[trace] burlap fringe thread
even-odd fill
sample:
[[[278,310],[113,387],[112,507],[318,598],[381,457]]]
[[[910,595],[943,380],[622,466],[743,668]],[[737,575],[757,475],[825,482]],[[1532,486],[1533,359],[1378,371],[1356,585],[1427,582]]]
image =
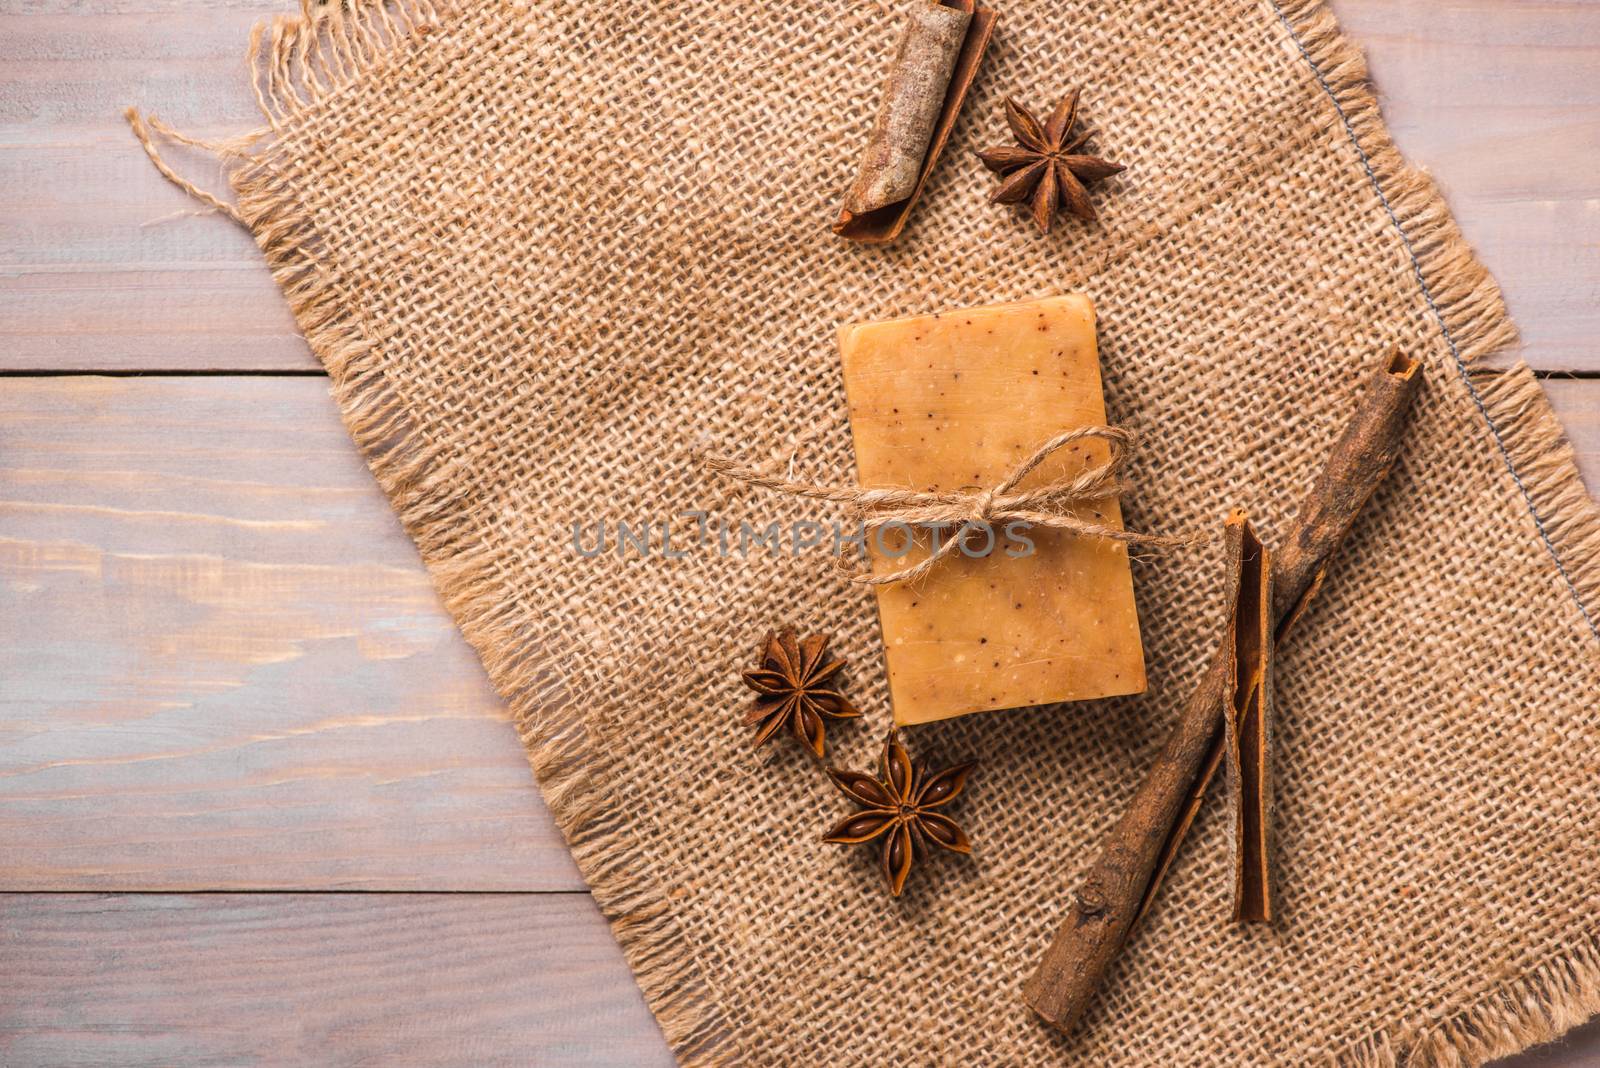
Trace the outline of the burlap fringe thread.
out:
[[[299,16],[282,16],[253,30],[249,53],[255,93],[268,128],[208,146],[176,135],[130,110],[130,122],[162,174],[210,206],[238,219],[252,231],[308,342],[328,370],[345,422],[426,563],[449,611],[480,655],[509,705],[543,794],[670,1045],[685,1064],[736,1064],[747,1061],[672,912],[627,834],[626,815],[608,804],[609,757],[588,736],[559,670],[548,668],[581,649],[526,649],[486,565],[474,504],[448,458],[427,443],[387,381],[377,350],[384,336],[327,284],[319,268],[319,236],[291,196],[272,180],[276,133],[395,52],[410,48],[452,12],[425,0],[390,4],[357,0],[349,7],[306,5]],[[1288,0],[1273,7],[1343,114],[1329,123],[1345,124],[1410,247],[1420,279],[1540,526],[1583,607],[1600,599],[1600,506],[1587,494],[1558,421],[1524,364],[1504,373],[1472,370],[1477,361],[1515,341],[1497,286],[1466,245],[1431,182],[1405,164],[1383,126],[1359,50],[1343,39],[1323,0]],[[1420,1022],[1396,1021],[1326,1057],[1337,1068],[1466,1068],[1551,1040],[1600,1010],[1600,946],[1591,935],[1474,1002]],[[151,132],[210,149],[230,165],[236,209],[189,184],[162,161]]]

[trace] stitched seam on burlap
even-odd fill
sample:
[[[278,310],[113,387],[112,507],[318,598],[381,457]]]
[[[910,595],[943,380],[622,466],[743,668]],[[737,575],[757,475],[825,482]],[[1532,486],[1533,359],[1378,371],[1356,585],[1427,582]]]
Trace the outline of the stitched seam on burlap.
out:
[[[1294,26],[1283,11],[1278,0],[1271,0],[1273,11],[1336,111],[1366,175],[1403,244],[1421,292],[1449,349],[1459,376],[1489,430],[1503,461],[1524,501],[1542,542],[1562,578],[1591,634],[1600,641],[1600,625],[1590,613],[1555,545],[1544,520],[1511,456],[1500,428],[1491,416],[1469,372],[1456,340],[1436,300],[1411,240],[1376,173],[1366,148],[1362,145],[1347,111],[1316,60],[1312,57]]]

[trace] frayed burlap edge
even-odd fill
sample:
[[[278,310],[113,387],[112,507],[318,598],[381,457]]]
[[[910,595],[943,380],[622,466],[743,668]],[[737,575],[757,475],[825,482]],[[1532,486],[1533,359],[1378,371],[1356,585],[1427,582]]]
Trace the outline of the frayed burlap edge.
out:
[[[240,220],[251,229],[309,344],[329,372],[343,420],[429,568],[442,599],[509,705],[543,795],[674,1053],[685,1063],[736,1064],[745,1057],[668,903],[608,799],[609,755],[589,737],[553,665],[565,650],[531,650],[497,593],[483,536],[483,518],[468,475],[414,423],[382,366],[382,327],[366,323],[330,282],[314,225],[272,173],[277,147],[270,137],[361,78],[374,65],[429,31],[444,12],[427,0],[358,0],[348,9],[316,7],[308,0],[301,14],[264,22],[251,34],[250,55],[256,98],[269,127],[210,147],[231,164]],[[1491,437],[1528,506],[1530,520],[1585,621],[1600,640],[1590,605],[1600,598],[1600,509],[1581,481],[1570,446],[1536,379],[1522,363],[1506,373],[1478,369],[1482,360],[1516,341],[1498,286],[1468,247],[1431,180],[1406,164],[1384,126],[1360,49],[1344,39],[1323,0],[1262,0],[1319,83],[1412,260],[1420,289]],[[1555,1038],[1600,1011],[1600,941],[1588,935],[1477,1002],[1381,1028],[1326,1058],[1338,1068],[1468,1068]],[[164,166],[143,121],[130,110],[130,123],[161,172],[202,201],[235,214]]]
[[[1408,165],[1390,138],[1368,80],[1366,64],[1360,49],[1344,38],[1323,0],[1263,0],[1324,91],[1410,258],[1422,296],[1436,320],[1461,380],[1484,417],[1487,431],[1525,501],[1537,537],[1544,544],[1588,629],[1600,642],[1600,622],[1591,606],[1600,596],[1600,507],[1587,493],[1557,418],[1530,372],[1521,364],[1506,372],[1482,369],[1482,360],[1515,344],[1516,336],[1497,283],[1466,242],[1432,180]]]
[[[1407,1036],[1382,1032],[1362,1041],[1328,1060],[1338,1068],[1472,1068],[1549,1041],[1600,1013],[1600,943],[1588,937],[1472,1005]]]
[[[1344,38],[1323,0],[1264,0],[1324,92],[1411,259],[1419,287],[1463,381],[1528,508],[1530,527],[1553,557],[1560,579],[1591,632],[1600,640],[1592,605],[1600,600],[1600,507],[1584,486],[1569,442],[1539,383],[1522,362],[1506,372],[1481,369],[1482,360],[1517,341],[1497,283],[1466,243],[1432,180],[1406,163],[1384,125],[1360,49]],[[1326,1058],[1335,1068],[1471,1068],[1554,1039],[1600,1011],[1600,941],[1588,933],[1529,971],[1468,1005],[1446,1007],[1417,1020],[1394,1022]]]
[[[425,0],[359,0],[341,9],[304,0],[302,12],[258,25],[251,35],[249,57],[256,98],[269,127],[217,145],[175,138],[211,149],[229,163],[238,219],[251,230],[309,345],[328,371],[343,420],[428,568],[444,604],[481,660],[510,709],[542,794],[597,904],[607,918],[655,1018],[680,1062],[715,1065],[745,1060],[665,896],[627,826],[625,814],[608,804],[612,758],[589,734],[556,666],[576,651],[531,646],[493,574],[483,514],[470,474],[410,418],[405,401],[383,368],[383,325],[364,321],[360,310],[331,282],[325,261],[336,257],[274,170],[281,149],[274,138],[297,121],[315,122],[315,106],[355,84],[369,69],[428,34],[449,11]],[[135,132],[164,175],[209,204],[215,200],[167,171],[140,116],[129,112]]]
[[[1486,993],[1470,1004],[1444,1007],[1419,1020],[1398,1022],[1328,1058],[1335,1068],[1472,1068],[1555,1039],[1600,1012],[1600,937],[1591,932],[1564,946],[1518,978]],[[1574,452],[1536,377],[1520,361],[1509,371],[1472,371],[1475,393],[1536,519],[1537,527],[1561,565],[1559,582],[1577,599],[1581,611],[1600,600],[1600,505],[1588,494],[1576,465]]]

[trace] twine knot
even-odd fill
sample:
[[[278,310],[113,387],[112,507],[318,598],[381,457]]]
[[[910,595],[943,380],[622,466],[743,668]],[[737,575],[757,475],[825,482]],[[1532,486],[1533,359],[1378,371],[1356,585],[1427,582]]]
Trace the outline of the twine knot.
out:
[[[998,498],[995,489],[984,490],[975,498],[970,518],[971,522],[981,524],[987,523],[995,510],[995,503]]]
[[[834,487],[780,479],[733,460],[713,456],[705,461],[712,471],[751,486],[792,496],[843,504],[874,535],[887,526],[942,528],[956,526],[956,531],[923,560],[904,569],[882,575],[860,574],[853,581],[874,586],[917,581],[966,545],[972,535],[987,530],[992,547],[995,528],[1019,523],[1127,544],[1174,545],[1186,539],[1141,533],[1081,517],[1077,509],[1121,493],[1118,477],[1134,435],[1121,427],[1095,425],[1076,428],[1053,436],[1022,461],[997,486],[944,492],[889,488]],[[1106,442],[1108,458],[1073,475],[1021,491],[1019,484],[1049,457],[1068,445],[1090,439]]]

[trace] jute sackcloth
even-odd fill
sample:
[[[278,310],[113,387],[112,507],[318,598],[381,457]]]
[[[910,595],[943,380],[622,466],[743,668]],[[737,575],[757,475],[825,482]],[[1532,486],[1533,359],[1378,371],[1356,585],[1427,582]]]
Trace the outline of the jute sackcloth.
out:
[[[898,21],[893,5],[562,0],[375,7],[360,0],[280,20],[256,38],[254,70],[269,129],[227,149],[238,203],[329,375],[348,424],[514,714],[543,789],[671,1044],[686,1062],[751,1064],[1470,1065],[1557,1034],[1600,1007],[1600,518],[1531,374],[1474,372],[1474,362],[1514,340],[1498,294],[1429,184],[1397,156],[1366,87],[1362,59],[1312,0],[1012,2],[944,159],[904,238],[887,250],[843,243],[828,228],[870,123]],[[1018,993],[1102,835],[1136,787],[1219,634],[1221,543],[1141,553],[1134,570],[1151,684],[1142,697],[976,716],[913,730],[908,743],[935,759],[983,761],[957,811],[977,854],[930,863],[891,901],[870,855],[817,840],[848,805],[791,743],[751,751],[738,675],[775,622],[834,633],[866,720],[830,729],[830,758],[867,767],[889,721],[872,596],[832,568],[828,552],[686,546],[695,508],[734,525],[831,519],[813,506],[733,488],[705,474],[707,451],[849,485],[854,473],[834,333],[842,323],[1075,290],[1096,301],[1110,418],[1141,433],[1123,506],[1132,528],[1175,533],[1211,528],[1236,504],[1280,537],[1371,369],[1394,345],[1427,361],[1425,389],[1404,454],[1278,663],[1278,922],[1268,930],[1228,923],[1231,878],[1223,814],[1210,805],[1080,1032],[1062,1040],[1031,1018]],[[994,182],[970,152],[1006,138],[999,102],[1010,93],[1043,108],[1076,83],[1104,154],[1129,168],[1096,190],[1102,220],[1039,236],[1020,215],[985,202]],[[653,526],[651,554],[615,551],[615,522]],[[603,522],[612,548],[590,557],[573,548],[573,525]],[[670,519],[676,554],[662,556],[659,525]]]

